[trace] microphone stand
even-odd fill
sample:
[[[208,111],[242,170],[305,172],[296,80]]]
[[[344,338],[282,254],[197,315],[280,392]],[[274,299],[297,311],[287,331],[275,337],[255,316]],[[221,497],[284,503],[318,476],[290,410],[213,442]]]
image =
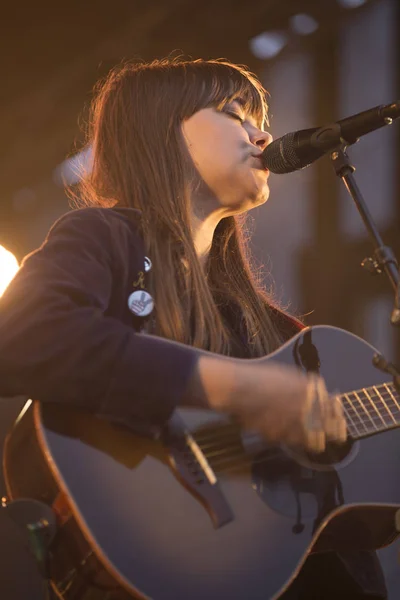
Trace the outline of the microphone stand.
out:
[[[340,125],[334,123],[318,130],[313,137],[314,146],[329,153],[336,174],[343,182],[347,190],[354,201],[364,223],[375,248],[372,255],[363,260],[361,266],[372,274],[379,274],[385,272],[395,292],[394,306],[389,320],[393,326],[400,326],[400,281],[398,263],[391,248],[384,244],[364,200],[361,192],[353,176],[355,168],[351,163],[346,151],[348,146],[357,142],[358,138],[346,139],[342,138]],[[383,355],[375,353],[372,360],[374,366],[380,370],[392,375],[394,384],[398,394],[400,394],[400,371],[390,362],[385,359]],[[395,522],[396,529],[400,532],[400,509],[396,511]],[[392,122],[391,117],[385,117],[384,121],[389,126]]]
[[[391,248],[384,244],[353,175],[355,168],[351,163],[346,151],[348,143],[341,137],[338,146],[331,153],[330,157],[336,174],[343,182],[347,190],[354,201],[364,223],[375,248],[373,255],[363,260],[361,266],[372,274],[380,274],[385,271],[395,292],[394,308],[391,314],[390,321],[393,326],[400,326],[400,281],[398,263]],[[373,358],[373,364],[382,371],[389,373],[393,376],[396,389],[400,394],[400,373],[396,367],[379,354],[375,354]],[[329,134],[333,134],[332,128]]]

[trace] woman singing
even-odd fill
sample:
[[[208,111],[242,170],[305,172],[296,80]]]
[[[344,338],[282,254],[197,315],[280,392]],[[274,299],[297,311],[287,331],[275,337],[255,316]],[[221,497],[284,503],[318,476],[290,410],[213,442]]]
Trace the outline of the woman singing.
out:
[[[27,395],[43,403],[52,402],[83,408],[97,416],[126,426],[144,435],[156,435],[178,407],[208,408],[234,417],[244,428],[257,431],[268,440],[321,452],[328,440],[345,441],[346,427],[341,405],[328,395],[322,378],[308,376],[295,368],[262,359],[302,329],[302,323],[279,308],[252,273],[249,250],[243,228],[245,213],[269,199],[268,174],[259,157],[272,138],[263,128],[267,121],[266,93],[257,78],[242,67],[219,60],[164,60],[147,63],[121,65],[98,85],[92,106],[88,144],[92,153],[92,165],[82,177],[77,194],[82,207],[68,213],[55,223],[41,248],[28,256],[0,302],[0,396]],[[333,553],[311,557],[283,599],[385,598],[385,589],[375,557],[370,555],[342,558]],[[307,427],[308,417],[317,406],[318,426]]]

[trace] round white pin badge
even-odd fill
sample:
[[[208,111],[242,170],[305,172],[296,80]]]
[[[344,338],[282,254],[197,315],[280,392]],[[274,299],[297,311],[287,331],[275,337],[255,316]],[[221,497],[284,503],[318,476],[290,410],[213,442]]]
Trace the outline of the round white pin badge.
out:
[[[138,290],[131,293],[128,298],[128,306],[131,312],[137,316],[144,317],[149,315],[153,311],[154,307],[154,301],[152,297],[149,293],[144,290]]]

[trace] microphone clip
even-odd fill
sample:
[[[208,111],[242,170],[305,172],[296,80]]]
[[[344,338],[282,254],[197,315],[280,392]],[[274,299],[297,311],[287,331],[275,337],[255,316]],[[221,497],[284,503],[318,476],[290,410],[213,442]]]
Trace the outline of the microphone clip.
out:
[[[332,154],[338,153],[336,158],[340,159],[339,151],[341,150],[345,153],[347,147],[358,142],[359,138],[352,136],[347,136],[348,139],[345,139],[342,128],[338,122],[334,122],[316,130],[311,137],[310,142],[313,147],[325,153],[328,152],[332,152]],[[353,166],[353,170],[355,170]]]

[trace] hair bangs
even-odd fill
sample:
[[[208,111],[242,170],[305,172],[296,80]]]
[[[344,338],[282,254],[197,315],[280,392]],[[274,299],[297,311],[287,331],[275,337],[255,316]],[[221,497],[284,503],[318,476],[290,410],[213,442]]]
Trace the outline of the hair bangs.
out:
[[[203,108],[214,107],[220,110],[227,104],[235,100],[239,102],[246,113],[253,118],[261,129],[264,124],[269,125],[268,116],[267,92],[256,76],[241,65],[234,65],[222,60],[211,60],[207,61],[201,59],[190,62],[173,63],[173,67],[178,67],[181,76],[183,66],[184,79],[182,88],[182,81],[176,82],[180,87],[181,118],[187,118]]]
[[[238,101],[246,113],[250,115],[261,128],[265,123],[269,126],[268,117],[268,106],[266,98],[267,93],[259,80],[250,72],[243,67],[236,65],[235,66],[222,62],[216,61],[212,63],[208,63],[211,68],[211,84],[209,88],[209,94],[210,94],[208,106],[215,106],[219,109],[223,108],[226,104],[234,101]]]

